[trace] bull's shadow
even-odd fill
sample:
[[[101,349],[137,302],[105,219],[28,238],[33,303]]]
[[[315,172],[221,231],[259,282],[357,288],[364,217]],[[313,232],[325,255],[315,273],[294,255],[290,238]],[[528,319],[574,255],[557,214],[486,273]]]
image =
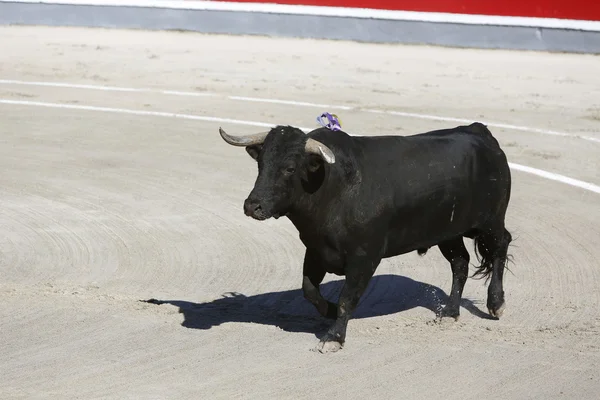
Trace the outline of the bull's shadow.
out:
[[[184,314],[183,327],[206,330],[227,322],[237,322],[256,323],[276,326],[286,331],[313,333],[318,336],[333,322],[320,316],[312,305],[304,297],[301,289],[285,291],[272,292],[250,296],[231,292],[218,299],[204,303],[197,303],[175,300],[164,300],[150,299],[141,301],[158,305],[169,304],[179,307],[179,312]],[[430,310],[434,317],[439,316],[439,312],[448,299],[447,294],[438,287],[398,275],[376,275],[371,280],[353,316],[354,319],[359,319],[392,314],[419,307]],[[320,287],[322,295],[332,302],[337,302],[344,280],[323,283]],[[481,318],[490,318],[488,314],[483,312],[470,300],[462,298],[461,307]]]

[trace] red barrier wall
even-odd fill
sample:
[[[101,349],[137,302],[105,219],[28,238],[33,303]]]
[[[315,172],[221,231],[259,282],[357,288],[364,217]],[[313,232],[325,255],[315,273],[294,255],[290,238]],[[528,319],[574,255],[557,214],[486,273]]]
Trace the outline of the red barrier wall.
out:
[[[406,11],[433,12],[508,16],[551,18],[587,20],[600,21],[600,0],[227,0],[239,2],[255,2],[279,4],[364,8]]]

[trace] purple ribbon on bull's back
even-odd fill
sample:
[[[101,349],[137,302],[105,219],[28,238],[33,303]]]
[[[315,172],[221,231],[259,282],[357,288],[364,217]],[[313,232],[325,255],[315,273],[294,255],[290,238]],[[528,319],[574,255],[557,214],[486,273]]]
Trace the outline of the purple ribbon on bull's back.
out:
[[[341,123],[337,115],[328,113],[329,112],[326,112],[317,117],[317,122],[324,127],[334,131],[340,131],[341,129]],[[326,118],[325,122],[324,118]]]

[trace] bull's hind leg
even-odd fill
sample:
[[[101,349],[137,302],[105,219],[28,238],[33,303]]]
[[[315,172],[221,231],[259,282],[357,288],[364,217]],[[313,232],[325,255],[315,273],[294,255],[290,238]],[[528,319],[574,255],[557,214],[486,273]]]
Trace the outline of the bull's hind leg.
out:
[[[487,307],[490,314],[496,318],[500,318],[505,308],[505,302],[503,286],[503,276],[506,265],[508,248],[512,238],[509,232],[504,228],[502,234],[494,240],[495,246],[492,251],[492,275],[488,289]]]
[[[491,233],[487,232],[482,234],[475,239],[478,252],[481,254],[481,267],[476,271],[475,275],[489,276],[491,274],[490,282],[488,289],[487,308],[492,317],[500,318],[505,308],[505,300],[503,286],[503,276],[506,265],[508,248],[512,238],[509,232],[504,227],[497,233]]]
[[[337,308],[335,304],[327,301],[320,293],[319,286],[324,278],[326,271],[322,268],[321,261],[317,254],[309,250],[307,250],[305,254],[303,270],[303,281],[302,288],[305,299],[312,303],[321,315],[334,320],[337,316]]]
[[[458,320],[460,312],[460,304],[464,287],[468,276],[469,254],[464,244],[462,237],[458,237],[441,243],[438,246],[444,257],[450,262],[453,276],[451,291],[448,302],[441,311],[441,317],[450,317]]]

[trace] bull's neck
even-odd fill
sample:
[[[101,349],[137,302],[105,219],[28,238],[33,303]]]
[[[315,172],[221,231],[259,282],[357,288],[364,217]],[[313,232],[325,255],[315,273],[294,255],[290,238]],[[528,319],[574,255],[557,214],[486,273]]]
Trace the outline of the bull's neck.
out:
[[[327,215],[331,217],[343,203],[342,197],[348,192],[348,188],[356,183],[358,175],[355,173],[348,173],[348,165],[340,164],[326,167],[327,169],[325,177],[319,189],[312,193],[303,193],[299,195],[287,215],[290,220],[301,233],[308,230],[312,231],[316,227],[324,223]]]

